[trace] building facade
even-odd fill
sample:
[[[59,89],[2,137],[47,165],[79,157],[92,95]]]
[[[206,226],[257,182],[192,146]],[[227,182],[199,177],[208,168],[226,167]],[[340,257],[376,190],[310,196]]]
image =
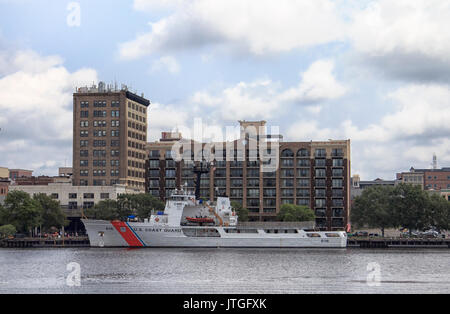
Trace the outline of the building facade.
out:
[[[32,177],[33,170],[15,169],[9,169],[9,177],[11,180],[15,180],[18,178],[28,177]]]
[[[106,87],[101,81],[98,86],[79,88],[73,97],[73,184],[80,186],[111,186],[117,184],[122,184],[126,186],[139,189],[143,191],[145,186],[145,166],[146,154],[145,147],[147,140],[147,111],[150,104],[149,100],[128,91],[125,85],[120,91],[110,86]]]
[[[443,190],[450,189],[450,168],[448,167],[438,169],[417,169],[411,168],[409,172],[404,172],[397,174],[397,179],[402,183],[406,183],[418,185],[422,187],[422,189],[429,190]]]
[[[259,154],[259,148],[252,153],[248,132],[242,131],[241,138],[230,143],[222,143],[218,146],[233,148],[226,155],[231,157],[216,158],[226,151],[216,152],[210,173],[202,174],[200,185],[200,194],[202,198],[216,200],[217,196],[226,195],[233,201],[240,203],[249,210],[249,218],[253,221],[274,221],[283,204],[306,205],[314,210],[316,217],[316,226],[324,230],[342,230],[347,226],[349,218],[350,198],[350,141],[300,142],[279,142],[276,150],[278,165],[274,171],[263,171],[264,161]],[[161,141],[147,144],[148,156],[146,167],[146,191],[151,194],[164,200],[177,188],[184,187],[189,189],[195,187],[195,176],[193,172],[194,162],[186,162],[186,158],[179,162],[172,155],[172,147],[178,140],[179,135],[172,138],[166,136]],[[183,151],[183,157],[199,156],[194,147],[206,147],[205,143],[197,145],[192,141],[191,152]],[[250,122],[241,121],[241,131],[250,126],[265,126],[265,121]],[[272,138],[283,139],[278,135],[267,136],[259,133],[260,138]],[[240,143],[244,143],[244,150],[238,150]],[[252,154],[257,155],[257,160],[251,159]],[[268,151],[272,145],[268,144]]]
[[[397,184],[397,180],[385,180],[378,178],[374,180],[368,181],[364,180],[360,180],[360,176],[358,175],[353,175],[351,179],[351,200],[354,200],[355,197],[360,196],[365,189],[374,186],[394,186]]]
[[[90,208],[102,200],[116,200],[119,195],[124,194],[135,194],[141,191],[138,189],[132,189],[122,185],[89,187],[83,186],[74,186],[69,182],[65,183],[51,183],[47,185],[21,185],[23,186],[15,185],[10,186],[10,191],[22,191],[28,193],[31,197],[36,194],[45,194],[60,202],[61,206],[66,209],[73,210],[75,212],[81,208]]]
[[[65,229],[71,232],[84,232],[84,226],[81,221],[83,210],[91,208],[102,200],[115,200],[122,194],[132,194],[141,193],[140,189],[129,188],[123,185],[107,186],[73,186],[71,182],[64,182],[62,183],[51,183],[47,185],[14,185],[10,186],[10,191],[22,191],[27,193],[32,197],[36,194],[45,194],[49,196],[53,199],[60,202],[60,204],[66,215],[70,223]]]

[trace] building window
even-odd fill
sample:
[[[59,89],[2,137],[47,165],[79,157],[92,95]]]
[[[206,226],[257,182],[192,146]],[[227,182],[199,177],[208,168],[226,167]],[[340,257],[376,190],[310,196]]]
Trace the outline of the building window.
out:
[[[89,102],[87,101],[83,101],[81,102],[80,103],[80,107],[83,108],[89,108]]]
[[[297,186],[302,187],[309,187],[310,183],[310,180],[306,179],[298,179],[297,184]]]
[[[76,199],[77,197],[77,193],[69,193],[69,199]]]
[[[298,157],[309,157],[310,155],[308,150],[306,149],[300,149],[299,151],[298,149],[297,156]]]
[[[326,157],[326,150],[324,149],[316,149],[315,152],[315,157]]]
[[[87,147],[89,142],[88,140],[81,140],[80,143],[80,147]]]
[[[294,169],[282,169],[281,172],[281,177],[294,177]]]
[[[119,137],[119,132],[121,131],[117,130],[112,130],[111,132],[111,136],[114,137]]]
[[[118,111],[111,111],[111,117],[120,117],[120,111],[116,110]]]
[[[293,154],[292,150],[288,149],[286,149],[282,151],[281,157],[294,157],[294,152]]]
[[[112,101],[111,103],[111,107],[120,107],[120,101]]]
[[[100,196],[101,199],[109,199],[109,193],[101,193]]]
[[[341,157],[345,154],[343,154],[343,149],[341,148],[334,148],[336,149],[332,149],[332,156],[335,157]]]
[[[300,197],[310,197],[310,190],[308,189],[298,189],[297,192],[297,196]]]
[[[87,167],[89,163],[88,160],[80,160],[80,166],[83,167]]]
[[[316,179],[315,182],[316,184],[315,185],[319,187],[325,187],[326,185],[326,180],[324,179]]]
[[[88,176],[89,175],[89,171],[87,170],[80,170],[80,176]]]
[[[281,182],[281,186],[284,187],[293,187],[294,185],[294,180],[292,179],[282,179]]]
[[[167,169],[166,172],[166,177],[176,177],[176,170],[171,169]]]
[[[84,121],[80,121],[80,125],[82,128],[85,127],[89,127],[89,121],[88,121],[82,120]]]
[[[326,177],[326,170],[324,169],[320,168],[315,170],[316,174],[315,172],[316,176],[317,177]]]
[[[315,196],[318,197],[325,197],[326,195],[326,190],[324,189],[316,189],[315,192]]]
[[[83,118],[88,118],[89,116],[89,111],[80,111],[80,117]]]
[[[78,203],[76,202],[68,202],[68,209],[77,209],[78,207]]]
[[[315,202],[315,206],[318,207],[326,207],[326,199],[316,199]]]
[[[300,177],[309,177],[310,175],[310,169],[298,169],[297,171],[297,175]]]
[[[318,167],[325,167],[326,165],[326,160],[324,159],[316,159],[315,162],[315,166]]]
[[[51,196],[52,199],[58,199],[59,197],[58,193],[52,193]]]
[[[332,172],[332,176],[335,177],[342,177],[343,175],[343,169],[333,169]]]
[[[332,182],[332,186],[335,187],[343,187],[343,180],[341,179],[333,179]]]
[[[297,199],[297,205],[304,206],[309,206],[310,204],[309,199]]]
[[[333,159],[332,163],[333,167],[342,167],[344,165],[343,160],[344,159]]]

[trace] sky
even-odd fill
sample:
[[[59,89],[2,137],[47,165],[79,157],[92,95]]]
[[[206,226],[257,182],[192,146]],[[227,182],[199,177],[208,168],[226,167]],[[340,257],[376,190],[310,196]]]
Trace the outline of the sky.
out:
[[[192,128],[194,120],[201,118],[208,130],[225,132],[226,126],[236,126],[239,120],[266,120],[269,127],[278,127],[285,141],[298,141],[351,139],[352,174],[359,174],[362,180],[393,179],[396,172],[407,171],[410,167],[429,168],[435,152],[439,167],[450,167],[450,1],[446,0],[190,0],[85,0],[75,1],[53,0],[0,0],[0,167],[33,169],[35,175],[57,175],[57,167],[72,166],[72,94],[76,87],[95,84],[99,81],[122,83],[153,102],[148,112],[149,141],[158,140],[162,131]]]

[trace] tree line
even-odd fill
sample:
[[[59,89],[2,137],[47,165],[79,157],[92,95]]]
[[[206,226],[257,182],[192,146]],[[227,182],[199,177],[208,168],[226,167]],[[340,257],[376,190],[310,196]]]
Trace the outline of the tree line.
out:
[[[361,195],[355,198],[351,211],[351,222],[358,227],[380,228],[384,237],[384,230],[388,228],[397,228],[402,227],[408,229],[410,233],[414,230],[425,230],[431,228],[435,228],[439,230],[450,230],[450,202],[436,193],[431,193],[422,190],[420,186],[407,184],[400,184],[396,186],[373,186],[364,190]]]
[[[30,235],[35,228],[39,227],[41,231],[50,231],[54,228],[60,228],[68,225],[68,221],[61,207],[59,202],[44,194],[35,194],[32,198],[28,193],[20,191],[11,191],[6,197],[3,205],[0,204],[0,237],[5,237],[19,233]]]
[[[133,216],[143,219],[151,217],[151,211],[163,211],[165,207],[164,203],[160,200],[148,194],[122,194],[117,197],[117,200],[105,200],[101,201],[91,208],[86,210],[84,214],[90,219],[107,220],[120,220],[125,221],[128,217]]]

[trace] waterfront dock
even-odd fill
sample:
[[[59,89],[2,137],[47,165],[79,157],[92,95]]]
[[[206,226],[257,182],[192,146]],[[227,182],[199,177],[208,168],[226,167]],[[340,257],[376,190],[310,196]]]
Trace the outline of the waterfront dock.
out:
[[[88,237],[78,237],[76,238],[57,238],[53,239],[45,238],[32,238],[10,239],[5,239],[0,242],[0,247],[7,248],[48,248],[55,247],[59,248],[82,247],[89,247],[90,243]]]
[[[450,248],[450,239],[436,238],[423,239],[421,238],[363,238],[349,237],[348,240],[348,248],[446,248]]]

